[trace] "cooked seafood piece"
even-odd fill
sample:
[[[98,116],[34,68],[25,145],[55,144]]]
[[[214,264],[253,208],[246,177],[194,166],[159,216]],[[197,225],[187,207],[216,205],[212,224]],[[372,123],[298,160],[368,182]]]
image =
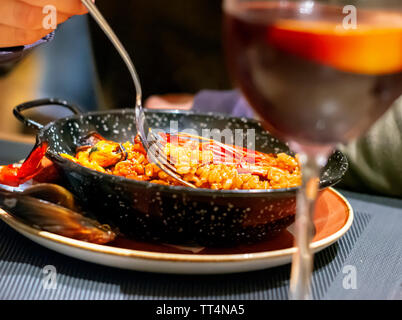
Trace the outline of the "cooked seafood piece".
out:
[[[164,151],[169,160],[175,167],[184,180],[193,183],[196,187],[216,189],[274,189],[295,187],[301,184],[301,172],[298,158],[285,153],[271,154],[266,154],[220,143],[216,141],[186,134],[179,134],[173,135],[163,134],[164,142]],[[87,137],[86,141],[91,144],[78,147],[75,155],[61,154],[61,156],[86,167],[105,173],[121,176],[132,179],[168,185],[179,185],[180,183],[165,173],[155,164],[148,161],[146,153],[138,136],[132,142],[119,143],[102,138],[99,134],[94,134],[93,138]]]

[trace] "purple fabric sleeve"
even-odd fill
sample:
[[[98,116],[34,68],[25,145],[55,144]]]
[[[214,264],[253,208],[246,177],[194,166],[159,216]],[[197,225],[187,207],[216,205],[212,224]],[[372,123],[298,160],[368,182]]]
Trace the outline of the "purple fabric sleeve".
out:
[[[54,31],[43,38],[33,44],[22,46],[6,48],[0,48],[0,66],[3,70],[6,69],[10,68],[13,64],[21,59],[26,55],[34,48],[41,44],[52,40],[54,36]]]
[[[211,112],[215,112],[227,114],[237,117],[242,117],[255,118],[255,114],[247,102],[240,93],[236,90],[225,91],[209,90],[202,90],[195,96],[193,106],[193,111],[201,113]]]

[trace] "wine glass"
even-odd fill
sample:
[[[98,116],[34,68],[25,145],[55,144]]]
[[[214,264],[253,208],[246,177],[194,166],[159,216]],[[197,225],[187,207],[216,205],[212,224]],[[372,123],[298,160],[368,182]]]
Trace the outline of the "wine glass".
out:
[[[372,0],[358,1],[326,0],[224,0],[224,37],[229,73],[254,110],[258,113],[267,129],[279,137],[288,141],[291,148],[299,154],[302,168],[302,183],[297,196],[295,241],[297,249],[292,260],[290,287],[290,299],[311,299],[311,275],[314,261],[309,247],[313,236],[313,225],[312,218],[317,194],[320,169],[324,166],[330,154],[338,143],[345,143],[365,132],[391,105],[402,93],[402,2],[398,0]]]

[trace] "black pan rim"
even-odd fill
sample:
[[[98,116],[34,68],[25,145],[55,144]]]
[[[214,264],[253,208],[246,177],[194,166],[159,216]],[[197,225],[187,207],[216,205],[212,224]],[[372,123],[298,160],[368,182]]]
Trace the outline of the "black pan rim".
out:
[[[264,195],[283,195],[289,193],[294,193],[301,187],[296,187],[264,190],[260,189],[234,190],[218,190],[202,188],[192,188],[184,186],[169,186],[131,179],[100,172],[80,165],[63,158],[57,153],[48,150],[46,154],[49,158],[58,164],[67,165],[71,170],[78,171],[83,170],[89,174],[96,175],[106,179],[113,179],[117,183],[127,184],[142,187],[147,190],[152,189],[156,192],[165,192],[175,194],[187,194],[203,196],[218,196],[228,197],[232,196],[241,197],[257,196],[260,197]],[[76,115],[73,115],[55,120],[48,123],[39,131],[38,136],[39,141],[45,141],[45,132],[59,122],[83,118],[83,117],[113,114],[135,113],[135,109],[126,108],[109,110],[92,111]],[[242,121],[251,122],[261,127],[260,122],[254,119],[243,117],[234,117],[229,115],[217,113],[201,113],[190,110],[148,109],[145,113],[159,113],[191,115],[210,117],[218,117],[222,120],[226,120],[234,119]],[[337,149],[334,153],[341,154],[345,170],[341,171],[341,175],[338,179],[332,180],[327,180],[325,184],[320,183],[320,191],[333,186],[339,182],[346,172],[348,168],[348,162],[345,155]]]

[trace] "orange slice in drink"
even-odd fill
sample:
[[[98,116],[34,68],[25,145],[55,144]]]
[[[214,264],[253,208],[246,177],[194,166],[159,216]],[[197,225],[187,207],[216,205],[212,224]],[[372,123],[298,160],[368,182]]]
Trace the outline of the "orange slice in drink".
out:
[[[270,44],[282,50],[300,57],[318,62],[346,72],[351,72],[363,74],[390,74],[402,71],[402,24],[391,24],[387,25],[373,24],[358,24],[356,29],[346,29],[341,25],[329,22],[315,21],[283,20],[279,20],[268,29],[267,39]]]

